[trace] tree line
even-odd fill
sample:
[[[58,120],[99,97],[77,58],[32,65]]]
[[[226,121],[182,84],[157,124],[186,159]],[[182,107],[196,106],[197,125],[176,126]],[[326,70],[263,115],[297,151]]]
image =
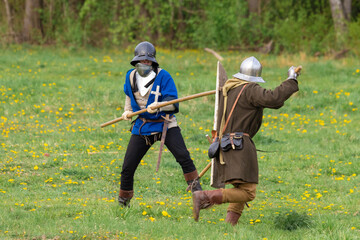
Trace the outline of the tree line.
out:
[[[164,47],[180,49],[185,48],[201,48],[208,47],[220,50],[230,50],[228,49],[259,51],[266,53],[296,52],[302,51],[314,54],[324,54],[334,51],[351,49],[355,54],[359,54],[360,44],[360,1],[355,0],[212,0],[95,0],[1,0],[0,5],[0,26],[1,44],[23,43],[74,46],[118,47],[125,48],[140,41],[147,40]]]

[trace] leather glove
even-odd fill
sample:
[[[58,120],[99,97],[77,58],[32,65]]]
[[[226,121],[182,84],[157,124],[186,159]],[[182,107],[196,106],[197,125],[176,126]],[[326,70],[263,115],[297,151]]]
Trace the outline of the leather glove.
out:
[[[155,102],[151,103],[149,106],[148,104],[147,111],[148,113],[153,114],[159,111],[161,110],[157,108],[158,109],[152,109],[152,107],[155,107],[159,105],[159,102]]]
[[[124,111],[124,113],[122,115],[123,120],[130,121],[131,121],[132,118],[130,116],[128,119],[127,115],[133,113],[133,111]]]
[[[292,79],[297,80],[297,76],[301,75],[299,74],[301,73],[296,73],[295,70],[296,68],[293,66],[291,66],[288,71],[288,76],[287,80],[290,79]]]

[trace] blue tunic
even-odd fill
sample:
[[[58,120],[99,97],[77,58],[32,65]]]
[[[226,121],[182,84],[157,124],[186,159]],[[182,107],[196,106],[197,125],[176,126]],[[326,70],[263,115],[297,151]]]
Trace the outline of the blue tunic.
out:
[[[161,94],[158,98],[158,102],[167,101],[173,100],[178,98],[177,91],[174,81],[169,73],[163,69],[157,74],[157,75],[153,84],[151,91],[156,91],[157,86],[159,85]],[[150,135],[155,132],[162,132],[163,128],[163,122],[148,122],[144,124],[141,128],[141,132],[139,132],[140,127],[143,123],[142,119],[137,118],[134,123],[132,130],[132,134],[139,135]],[[136,101],[131,87],[130,78],[130,73],[135,69],[132,69],[127,72],[124,87],[124,91],[127,96],[131,98],[131,105],[133,112],[140,111],[140,107]],[[161,111],[154,114],[151,114],[147,112],[139,114],[139,117],[151,120],[157,120],[170,113],[170,117],[171,116],[178,111],[178,104],[175,104],[175,111],[171,112],[163,112]],[[146,107],[155,101],[155,95],[150,93],[146,106]]]

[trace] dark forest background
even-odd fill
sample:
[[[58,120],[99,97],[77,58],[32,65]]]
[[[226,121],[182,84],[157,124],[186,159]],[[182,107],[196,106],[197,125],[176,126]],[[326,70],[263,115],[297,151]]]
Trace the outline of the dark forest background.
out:
[[[202,48],[206,47],[218,50],[231,50],[258,51],[277,54],[282,53],[304,52],[314,55],[320,55],[339,52],[360,55],[360,0],[211,0],[58,0],[0,0],[0,26],[1,46],[16,43],[78,47],[99,47],[103,48],[112,47],[126,48],[144,40],[152,41],[154,45],[172,49]]]

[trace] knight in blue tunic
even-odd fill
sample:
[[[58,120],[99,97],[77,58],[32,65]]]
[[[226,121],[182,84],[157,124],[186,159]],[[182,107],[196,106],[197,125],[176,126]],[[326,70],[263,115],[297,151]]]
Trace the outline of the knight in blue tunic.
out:
[[[121,206],[129,206],[130,201],[134,194],[133,185],[135,172],[141,160],[146,153],[155,142],[161,139],[161,144],[165,144],[181,167],[187,184],[191,185],[192,192],[202,190],[198,180],[198,173],[187,149],[174,114],[179,111],[179,104],[173,104],[153,110],[153,106],[178,98],[177,91],[174,81],[169,73],[165,70],[160,68],[156,60],[156,51],[154,46],[148,42],[141,42],[136,46],[134,57],[130,63],[136,68],[127,71],[124,89],[126,96],[124,111],[122,115],[124,120],[132,120],[126,116],[130,113],[144,109],[148,110],[144,113],[140,114],[132,123],[131,136],[125,155],[121,175],[121,182],[119,196],[118,200]]]

